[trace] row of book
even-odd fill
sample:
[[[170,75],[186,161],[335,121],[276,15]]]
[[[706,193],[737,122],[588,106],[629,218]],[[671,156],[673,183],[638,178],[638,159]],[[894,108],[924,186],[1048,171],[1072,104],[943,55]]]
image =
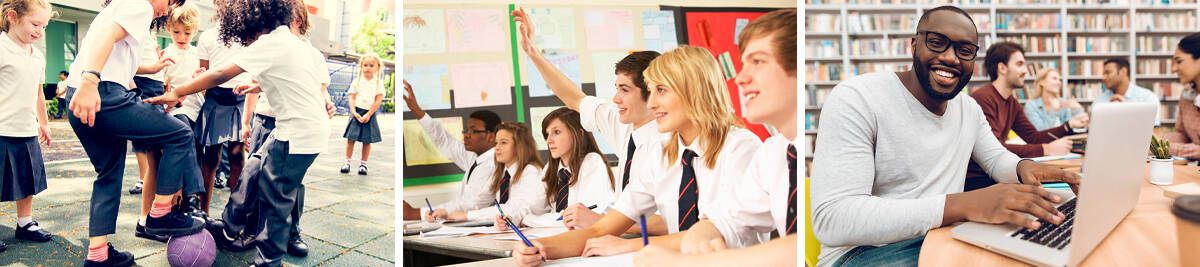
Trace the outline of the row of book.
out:
[[[1138,59],[1136,65],[1136,72],[1140,74],[1147,75],[1164,75],[1171,74],[1171,67],[1173,63],[1173,60],[1167,59]]]
[[[843,64],[839,63],[812,62],[808,64],[805,69],[806,81],[820,81],[824,82],[829,81],[835,81],[844,79]]]
[[[1105,59],[1085,59],[1083,60],[1072,60],[1068,62],[1068,75],[1075,76],[1102,76]]]
[[[1130,51],[1128,45],[1128,37],[1110,37],[1106,36],[1086,37],[1074,36],[1076,37],[1069,37],[1067,41],[1067,46],[1068,52],[1083,53],[1117,53]]]
[[[1069,29],[1078,30],[1124,30],[1129,28],[1129,17],[1124,14],[1108,13],[1100,13],[1096,14],[1069,14],[1068,17]]]
[[[1136,38],[1137,50],[1139,52],[1160,52],[1173,53],[1183,36],[1173,35],[1163,35],[1161,36],[1139,36]]]
[[[817,39],[805,39],[805,55],[809,58],[831,58],[840,57],[842,49],[841,42],[840,40],[833,40],[827,39],[823,40]]]
[[[1035,79],[1037,74],[1044,69],[1060,69],[1059,66],[1060,61],[1054,60],[1028,60],[1026,65],[1028,69],[1027,77],[1034,77]],[[980,68],[978,65],[976,68]]]
[[[865,14],[857,12],[848,13],[847,22],[848,31],[852,33],[866,33],[886,31],[914,31],[918,17],[914,14],[908,13],[871,13]]]
[[[806,32],[839,32],[842,28],[840,17],[838,14],[824,13],[808,13],[805,17],[805,28]]]
[[[832,89],[827,87],[825,88],[818,87],[814,85],[808,85],[806,88],[808,103],[806,103],[806,107],[821,107],[825,100],[828,94]],[[808,127],[805,128],[808,129]]]
[[[1062,45],[1062,39],[1057,35],[1048,36],[1042,35],[1021,35],[1017,36],[1008,36],[1002,37],[1002,40],[1016,43],[1021,45],[1025,49],[1026,53],[1058,53]]]
[[[1147,89],[1150,89],[1158,95],[1164,98],[1178,98],[1182,93],[1186,86],[1178,82],[1154,82],[1150,83],[1143,83]]]
[[[1064,92],[1067,93],[1064,97],[1071,97],[1079,99],[1093,99],[1101,95],[1104,89],[1103,85],[1099,82],[1091,81],[1093,82],[1085,82],[1069,81],[1066,85]]]
[[[1062,19],[1061,14],[1057,13],[997,13],[996,17],[996,30],[1053,30],[1062,28]]]
[[[1197,18],[1193,12],[1157,12],[1153,13],[1137,13],[1137,30],[1192,30],[1196,29],[1197,22]]]
[[[912,47],[910,44],[911,38],[881,38],[877,39],[859,39],[851,40],[850,53],[851,56],[903,56],[912,54]]]

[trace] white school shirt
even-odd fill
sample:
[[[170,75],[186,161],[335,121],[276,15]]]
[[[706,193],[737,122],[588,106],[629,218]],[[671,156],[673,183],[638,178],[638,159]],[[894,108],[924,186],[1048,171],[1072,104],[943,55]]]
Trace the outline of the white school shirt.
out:
[[[355,108],[370,109],[373,105],[376,96],[384,95],[384,89],[379,74],[376,74],[374,78],[369,80],[360,75],[360,76],[353,81],[347,93],[350,94],[356,94]]]
[[[613,174],[618,188],[617,194],[623,189],[621,185],[626,165],[631,161],[627,155],[629,139],[633,138],[636,147],[646,146],[656,140],[668,138],[669,134],[657,132],[657,123],[653,120],[635,129],[634,125],[621,123],[618,107],[612,102],[592,96],[585,96],[579,104],[580,122],[584,129],[590,132],[599,132],[608,144],[612,146],[619,160],[618,167]],[[635,166],[644,162],[651,162],[648,160],[637,160]],[[630,180],[634,180],[631,169]]]
[[[145,38],[147,34],[135,34],[149,32],[151,22],[153,18],[153,9],[149,2],[144,0],[113,0],[93,19],[86,34],[80,44],[90,44],[94,42],[91,38],[104,38],[98,34],[101,30],[115,23],[121,27],[128,33],[114,44],[105,64],[100,70],[92,70],[101,72],[101,81],[107,81],[116,83],[128,89],[132,87],[132,79],[136,73],[140,56],[142,51],[141,46],[144,42],[154,42]],[[80,88],[82,74],[86,67],[86,61],[91,53],[96,53],[96,46],[82,45],[77,55],[75,61],[71,64],[67,84],[72,87]]]
[[[460,188],[460,192],[457,198],[449,202],[437,205],[435,209],[440,209],[464,211],[478,209],[492,204],[496,200],[489,191],[496,165],[494,159],[494,149],[490,149],[483,154],[479,154],[466,150],[463,142],[453,137],[436,121],[427,114],[418,120],[424,131],[430,139],[444,156],[465,172],[471,172],[471,166],[475,165],[474,172],[464,174],[465,179]],[[429,212],[427,208],[422,208],[423,215]]]
[[[321,52],[314,47],[311,46],[311,41],[306,40],[312,49],[316,70],[320,75],[317,77],[321,84],[329,85],[331,81],[327,73],[328,69],[324,56]],[[254,113],[260,115],[271,117],[275,116],[270,107],[270,104],[267,97],[263,94],[259,94],[259,97],[255,105]]]
[[[0,32],[0,108],[0,132],[0,136],[11,137],[33,137],[38,135],[37,108],[38,93],[41,89],[41,84],[45,75],[44,68],[45,62],[43,53],[30,45],[28,50],[21,47],[4,32]]]
[[[638,221],[640,215],[650,215],[657,211],[664,218],[669,233],[679,232],[678,197],[680,192],[679,187],[683,173],[682,156],[685,150],[689,149],[699,155],[693,159],[693,166],[699,191],[698,199],[699,213],[718,211],[729,204],[720,203],[720,194],[727,193],[729,186],[733,183],[742,182],[743,169],[750,164],[751,158],[761,143],[756,135],[745,129],[734,127],[726,136],[725,142],[722,146],[715,169],[708,168],[705,160],[713,155],[703,149],[698,138],[689,146],[684,146],[681,140],[669,138],[660,139],[653,143],[636,149],[635,157],[641,159],[652,159],[663,167],[646,164],[636,164],[632,170],[630,183],[629,188],[623,191],[612,208],[620,212],[632,220]],[[665,162],[666,158],[663,149],[669,142],[676,142],[679,147],[674,162]],[[755,238],[760,242],[768,239],[769,235],[763,236],[746,236],[747,242]]]
[[[603,156],[597,153],[589,153],[585,157],[578,173],[572,172],[572,177],[578,177],[576,183],[568,187],[569,193],[567,200],[568,206],[577,203],[581,203],[586,206],[597,205],[594,210],[605,210],[615,199],[615,191],[608,175],[608,166]],[[524,224],[536,227],[545,227],[562,226],[561,221],[556,221],[562,214],[556,211],[557,196],[552,196],[548,203],[546,198],[541,198],[539,202],[534,204],[532,209],[521,214],[525,217]],[[559,170],[570,170],[560,162],[560,167],[555,171],[555,178]],[[546,172],[550,172],[549,168],[543,170],[539,177],[545,177]],[[546,183],[542,182],[542,192],[546,192]],[[519,220],[512,220],[516,223],[523,223]]]
[[[163,70],[170,79],[170,84],[172,88],[176,88],[191,80],[194,73],[199,67],[199,60],[194,46],[188,45],[187,49],[181,49],[173,44],[167,47],[164,51],[164,56],[172,59],[176,62]],[[202,93],[197,92],[188,96],[183,102],[181,107],[173,109],[169,114],[173,116],[179,114],[183,114],[194,121],[198,119],[199,110],[203,104],[204,98]]]
[[[537,205],[539,198],[543,201],[545,196],[544,185],[540,176],[542,170],[533,164],[524,165],[524,169],[519,178],[517,176],[517,165],[507,167],[503,170],[510,174],[510,183],[508,195],[508,199],[505,204],[500,204],[506,215],[513,219],[520,219],[521,214],[525,214],[539,207]],[[492,219],[500,213],[493,204],[495,200],[499,200],[501,191],[497,190],[496,192],[491,194],[492,201],[489,201],[489,205],[474,210],[466,211],[468,220],[475,220]]]
[[[146,41],[141,43],[140,46],[141,51],[138,62],[139,65],[148,65],[155,64],[159,60],[158,51],[159,48],[156,37],[153,32],[147,31],[144,38]],[[161,82],[165,81],[165,70],[160,70],[159,72],[148,74],[136,74],[135,76],[147,78]]]
[[[208,69],[214,69],[226,64],[233,63],[235,59],[246,48],[236,42],[232,42],[227,45],[219,40],[219,24],[210,29],[205,31],[198,37],[197,44],[197,55],[200,60],[209,60],[209,65]],[[251,79],[247,73],[243,73],[238,75],[226,82],[217,86],[227,88],[233,88],[238,85],[250,83]],[[288,57],[293,57],[297,54],[289,54]],[[289,49],[289,51],[296,52],[299,50]]]
[[[288,26],[280,26],[269,33],[261,36],[253,43],[245,48],[233,63],[245,70],[251,76],[257,77],[263,93],[275,101],[272,109],[276,114],[276,128],[273,133],[278,141],[289,141],[289,154],[317,154],[324,151],[327,145],[331,130],[328,124],[330,120],[325,109],[325,98],[320,92],[313,62],[306,57],[296,57],[292,55],[307,53],[307,44],[291,33]]]
[[[781,236],[786,235],[788,224],[787,218],[788,199],[791,195],[787,162],[787,146],[792,143],[798,151],[802,148],[796,140],[788,140],[780,134],[767,139],[757,150],[749,167],[736,183],[730,183],[732,193],[721,194],[726,209],[721,211],[707,210],[701,213],[701,218],[708,218],[716,227],[725,239],[727,248],[739,248],[751,246],[758,243],[742,243],[742,237],[758,234],[770,234],[771,230],[778,230]],[[803,208],[802,203],[796,200],[798,217]]]

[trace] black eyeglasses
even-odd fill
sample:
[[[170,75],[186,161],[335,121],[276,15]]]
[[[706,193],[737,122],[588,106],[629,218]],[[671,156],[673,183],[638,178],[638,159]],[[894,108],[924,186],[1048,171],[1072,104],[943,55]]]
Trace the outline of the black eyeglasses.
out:
[[[952,46],[954,47],[954,54],[960,59],[964,61],[970,61],[975,58],[980,47],[974,43],[965,41],[953,41],[943,34],[931,31],[919,31],[916,33],[925,35],[925,46],[931,51],[935,53],[942,53]]]
[[[473,134],[486,133],[489,131],[483,130],[475,130],[467,129],[469,130],[464,130],[463,129],[462,134],[466,135],[467,134]]]

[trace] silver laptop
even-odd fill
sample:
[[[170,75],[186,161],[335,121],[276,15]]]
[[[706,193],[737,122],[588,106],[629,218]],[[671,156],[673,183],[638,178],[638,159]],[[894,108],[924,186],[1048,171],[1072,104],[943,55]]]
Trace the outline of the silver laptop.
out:
[[[1096,105],[1092,110],[1082,181],[1078,198],[1068,190],[1051,190],[1067,200],[1055,206],[1066,216],[1061,225],[1054,225],[1040,219],[1041,229],[1029,229],[1012,224],[1001,225],[969,222],[952,228],[952,238],[1031,264],[1041,266],[1078,266],[1090,253],[1134,207],[1137,201],[1146,166],[1146,160],[1155,117],[1158,106],[1152,103],[1110,103]]]

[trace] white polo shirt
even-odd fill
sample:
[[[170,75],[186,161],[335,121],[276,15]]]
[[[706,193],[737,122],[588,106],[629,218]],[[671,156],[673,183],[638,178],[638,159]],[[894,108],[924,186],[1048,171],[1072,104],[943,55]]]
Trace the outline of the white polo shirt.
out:
[[[209,69],[214,69],[226,64],[233,63],[235,58],[246,48],[236,42],[232,42],[227,45],[219,40],[218,32],[220,24],[201,33],[197,41],[197,55],[200,60],[209,60]],[[219,87],[228,88],[233,88],[238,85],[250,83],[252,75],[244,73],[236,76],[230,80],[219,85]],[[292,54],[287,56],[293,57],[297,54]]]
[[[188,49],[181,49],[173,44],[167,47],[164,51],[164,56],[172,59],[176,62],[163,70],[170,79],[170,83],[172,88],[178,87],[191,80],[194,73],[199,67],[199,60],[194,46],[188,45]],[[204,97],[201,93],[195,93],[187,97],[183,102],[181,107],[174,109],[169,113],[173,116],[179,114],[183,114],[194,121],[198,119],[198,114],[201,106],[203,105]]]
[[[681,140],[668,138],[638,148],[635,157],[641,159],[652,160],[667,168],[645,164],[637,164],[631,171],[631,181],[627,189],[623,191],[612,208],[622,213],[632,220],[637,221],[640,215],[650,215],[657,211],[664,219],[669,233],[679,232],[678,197],[680,192],[679,187],[683,172],[682,157],[684,151],[690,149],[699,155],[693,159],[693,166],[699,191],[698,202],[700,213],[722,210],[725,204],[720,202],[720,194],[726,193],[732,183],[743,182],[743,169],[750,164],[751,158],[761,143],[756,135],[747,130],[735,127],[727,135],[714,168],[708,168],[705,160],[712,156],[709,151],[705,151],[698,138],[689,146],[684,146]],[[674,162],[665,162],[664,148],[668,142],[677,142],[679,147]],[[766,241],[770,235],[757,236],[742,237],[748,240]]]
[[[656,140],[668,138],[669,134],[657,132],[657,123],[653,120],[636,129],[634,125],[621,123],[618,107],[613,102],[592,96],[585,96],[579,103],[580,121],[585,130],[592,132],[599,132],[613,148],[619,160],[618,166],[614,175],[617,182],[618,193],[622,190],[621,185],[626,165],[632,162],[636,165],[646,162],[651,162],[651,160],[641,160],[631,161],[627,154],[629,139],[632,138],[636,147],[647,145]],[[632,169],[630,180],[633,180]]]
[[[263,93],[274,101],[272,111],[276,113],[276,128],[273,132],[277,140],[290,142],[290,154],[317,154],[325,150],[330,135],[329,120],[325,107],[325,98],[320,91],[313,63],[308,57],[294,57],[307,52],[307,44],[291,33],[287,26],[280,26],[269,33],[261,36],[253,43],[245,48],[233,62],[251,76],[257,77]]]
[[[480,154],[466,150],[463,142],[451,136],[439,122],[434,120],[427,114],[418,120],[424,131],[443,156],[450,160],[464,172],[464,180],[460,188],[460,192],[457,198],[449,202],[434,206],[435,209],[445,209],[451,211],[464,211],[478,209],[493,204],[495,198],[489,191],[496,165],[494,159],[494,149],[490,149],[484,153]],[[423,214],[429,212],[427,208],[423,208]],[[472,165],[476,165],[472,172],[471,168]]]
[[[128,89],[132,87],[132,79],[136,73],[140,56],[142,51],[141,46],[144,42],[154,42],[146,39],[146,34],[150,29],[150,24],[153,18],[153,9],[149,2],[144,0],[112,0],[92,21],[86,34],[80,44],[89,44],[94,43],[93,38],[101,38],[100,29],[106,28],[115,23],[124,29],[128,34],[115,42],[104,66],[99,70],[93,70],[101,73],[101,81],[107,81],[116,83]],[[95,46],[81,45],[75,61],[71,64],[67,84],[75,89],[80,87],[82,74],[86,67],[86,61],[96,48]]]
[[[374,78],[369,80],[360,75],[358,78],[353,81],[347,93],[348,94],[355,94],[355,107],[357,108],[369,110],[374,103],[376,96],[381,96],[385,93],[380,75],[376,74]]]
[[[41,86],[45,74],[44,70],[45,62],[43,53],[30,45],[28,49],[23,48],[8,36],[7,32],[0,32],[0,108],[0,132],[0,136],[9,137],[33,137],[38,135],[37,108],[38,92],[42,90]]]
[[[517,176],[517,165],[510,166],[504,169],[510,174],[510,180],[511,184],[509,187],[508,199],[505,204],[500,204],[506,215],[514,219],[520,219],[520,214],[528,214],[532,210],[545,207],[536,206],[541,198],[544,204],[545,193],[544,188],[544,184],[540,178],[541,170],[536,166],[530,164],[524,166],[524,169],[519,178]],[[488,205],[474,210],[466,211],[467,218],[471,220],[491,219],[500,214],[492,203],[500,198],[501,191],[498,190],[489,196],[492,198]],[[456,210],[446,210],[452,212]]]
[[[314,47],[311,46],[311,41],[306,40],[312,49],[315,66],[319,74],[318,79],[322,84],[327,85],[331,82],[328,73],[328,66],[322,53]],[[272,112],[268,98],[263,94],[259,94],[259,97],[255,105],[254,113],[260,115],[271,117],[275,117],[274,113]]]
[[[575,183],[569,186],[569,193],[567,197],[568,206],[577,203],[581,203],[585,206],[598,205],[594,210],[605,210],[615,199],[615,191],[608,175],[608,166],[603,156],[597,153],[589,153],[585,157],[577,173],[571,172],[572,177],[579,177]],[[557,209],[555,196],[552,196],[548,203],[546,198],[541,198],[539,202],[534,204],[532,209],[523,215],[524,220],[512,220],[516,223],[523,223],[532,227],[550,227],[561,226],[563,222],[556,220],[561,216],[561,212],[553,212]],[[561,162],[559,168],[555,171],[555,176],[559,170],[566,170],[570,169]],[[544,169],[539,176],[544,178],[549,169]],[[542,182],[542,191],[546,193],[546,184]],[[619,187],[619,178],[614,177],[614,181]]]
[[[780,134],[767,139],[754,155],[749,167],[736,183],[731,183],[730,193],[721,194],[722,202],[727,209],[719,211],[706,210],[701,213],[701,218],[708,218],[718,229],[726,241],[726,246],[730,248],[739,248],[751,246],[758,243],[742,243],[739,237],[760,234],[769,234],[773,230],[778,230],[781,235],[786,235],[788,224],[787,218],[788,199],[791,194],[789,188],[787,158],[787,146],[792,143],[799,152],[802,148],[796,140],[788,140]],[[796,211],[801,212],[804,206],[798,206]],[[803,205],[798,200],[796,205]],[[803,227],[796,224],[796,228]],[[802,213],[796,214],[802,217]]]
[[[144,38],[145,41],[140,44],[141,53],[140,54],[138,64],[141,65],[148,65],[155,64],[160,59],[158,53],[159,48],[156,37],[153,32],[147,31]],[[160,70],[159,72],[148,74],[135,74],[135,76],[149,78],[160,82],[165,81],[165,75],[164,77],[165,70]]]

